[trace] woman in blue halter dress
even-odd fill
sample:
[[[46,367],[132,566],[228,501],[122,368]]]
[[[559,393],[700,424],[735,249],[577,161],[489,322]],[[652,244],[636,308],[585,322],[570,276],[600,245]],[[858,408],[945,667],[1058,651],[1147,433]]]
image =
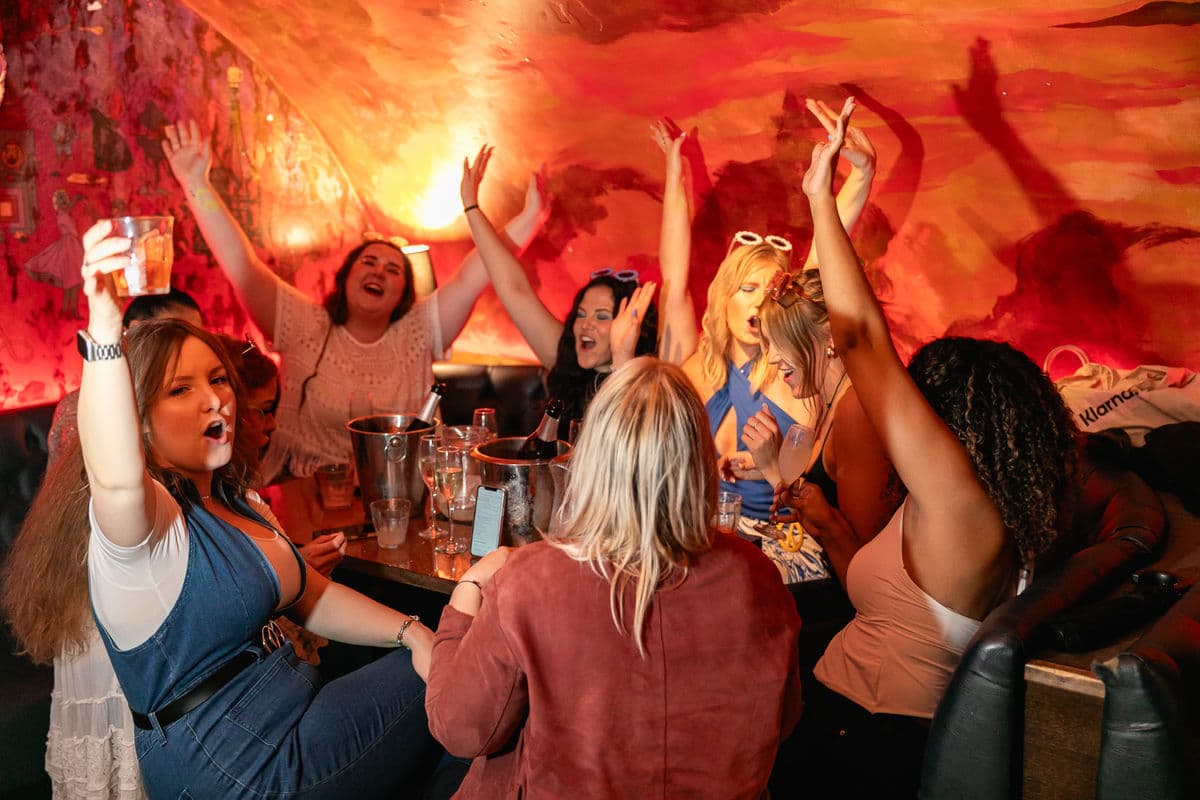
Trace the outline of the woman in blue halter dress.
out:
[[[690,305],[683,309],[663,307],[659,312],[663,339],[683,343],[683,351],[674,353],[704,401],[720,461],[722,476],[721,491],[734,491],[742,497],[742,531],[749,533],[756,522],[768,520],[778,474],[777,457],[782,436],[796,421],[811,425],[819,409],[811,402],[793,397],[763,352],[758,316],[774,275],[791,270],[792,245],[781,237],[742,231],[734,236],[728,251],[710,285],[698,341],[695,337],[695,314]],[[690,226],[684,169],[671,170],[669,162],[660,254],[664,276],[686,270],[690,257]],[[854,166],[838,194],[839,212],[851,226],[864,208],[874,174],[874,153],[865,137],[856,131],[862,157]],[[809,542],[802,553],[788,553],[769,540],[764,542],[764,550],[776,563],[785,582],[828,576],[818,545]],[[775,421],[774,447],[761,448],[757,464],[741,434],[744,428],[764,407]],[[660,132],[659,145],[678,152],[682,135],[672,142]],[[805,267],[815,266],[815,251],[810,250]],[[673,193],[684,200],[669,202]]]

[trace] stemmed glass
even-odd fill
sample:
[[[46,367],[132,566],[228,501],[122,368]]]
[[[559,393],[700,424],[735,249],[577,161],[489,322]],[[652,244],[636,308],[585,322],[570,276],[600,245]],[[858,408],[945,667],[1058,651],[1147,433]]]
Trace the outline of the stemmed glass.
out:
[[[476,408],[473,413],[472,425],[485,429],[487,432],[489,441],[498,437],[498,430],[496,416],[496,410],[493,408]]]
[[[435,483],[435,476],[437,465],[439,442],[439,437],[435,434],[427,434],[420,437],[418,455],[422,478],[428,489],[427,519],[428,526],[417,533],[423,538],[432,540],[449,535],[448,531],[437,524],[437,518],[434,501]]]

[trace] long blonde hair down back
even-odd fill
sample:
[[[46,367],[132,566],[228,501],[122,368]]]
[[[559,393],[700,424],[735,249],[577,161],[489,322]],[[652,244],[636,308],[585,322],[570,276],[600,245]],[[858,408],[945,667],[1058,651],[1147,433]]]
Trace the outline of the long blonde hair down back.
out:
[[[716,499],[716,457],[703,406],[689,380],[679,368],[650,357],[636,358],[609,376],[589,406],[572,460],[571,475],[563,502],[563,522],[556,536],[548,540],[573,558],[589,564],[611,583],[610,610],[617,630],[632,635],[640,654],[644,655],[644,625],[657,589],[684,580],[695,555],[711,549],[713,533],[709,525]],[[632,620],[625,619],[625,595],[631,588],[634,596]]]

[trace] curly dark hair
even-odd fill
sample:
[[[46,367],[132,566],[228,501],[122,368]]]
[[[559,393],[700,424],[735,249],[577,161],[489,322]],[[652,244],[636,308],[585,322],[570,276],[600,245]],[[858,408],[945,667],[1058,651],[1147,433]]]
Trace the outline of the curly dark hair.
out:
[[[575,296],[558,343],[555,367],[550,370],[547,380],[549,395],[562,400],[565,406],[563,420],[580,419],[589,403],[607,374],[579,367],[576,355],[573,324],[584,295],[591,288],[601,286],[609,288],[613,295],[613,307],[614,315],[621,301],[630,297],[639,284],[635,281],[623,281],[607,275],[594,278],[582,287]],[[658,330],[656,310],[653,303],[646,312],[635,349],[635,356],[655,354]]]
[[[335,283],[333,291],[325,298],[323,305],[330,317],[333,325],[345,325],[349,312],[346,295],[346,285],[349,273],[354,263],[367,247],[378,244],[388,246],[400,253],[405,271],[405,285],[401,299],[390,315],[390,322],[395,322],[405,315],[415,303],[416,299],[412,266],[408,257],[401,248],[387,240],[368,240],[349,251],[334,277]]]
[[[972,460],[977,476],[999,512],[1004,525],[1016,543],[1019,562],[1030,563],[1054,541],[1067,522],[1060,517],[1073,483],[1080,437],[1072,417],[1052,382],[1027,356],[1006,343],[950,336],[929,343],[915,354],[907,368],[926,400],[962,443]]]

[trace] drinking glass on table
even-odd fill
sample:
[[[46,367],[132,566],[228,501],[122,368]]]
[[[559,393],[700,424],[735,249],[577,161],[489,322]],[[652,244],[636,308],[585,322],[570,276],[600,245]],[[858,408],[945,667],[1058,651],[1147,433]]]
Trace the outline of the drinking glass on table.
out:
[[[439,576],[453,581],[470,566],[470,557],[467,552],[469,545],[473,526],[471,521],[474,511],[474,500],[472,496],[469,503],[466,495],[457,495],[448,501],[448,514],[450,518],[450,534],[433,541],[435,570]]]
[[[370,509],[378,547],[386,549],[396,549],[405,543],[411,507],[411,501],[406,498],[387,498],[371,502]]]
[[[498,431],[495,408],[476,408],[473,413],[472,425],[486,430],[488,435],[488,440],[495,439],[498,435]]]
[[[740,517],[742,497],[735,492],[721,491],[718,495],[717,511],[714,523],[719,532],[733,534],[737,532]]]
[[[438,524],[434,500],[435,490],[435,476],[437,465],[437,452],[439,445],[439,437],[435,434],[427,434],[420,437],[418,448],[418,457],[422,478],[427,487],[427,527],[419,531],[418,535],[425,539],[433,539],[447,535],[447,530]]]
[[[461,447],[454,445],[443,445],[436,448],[437,457],[435,472],[435,501],[438,512],[443,516],[449,518],[450,514],[449,502],[457,497],[465,496],[466,484],[465,463],[466,453]]]

